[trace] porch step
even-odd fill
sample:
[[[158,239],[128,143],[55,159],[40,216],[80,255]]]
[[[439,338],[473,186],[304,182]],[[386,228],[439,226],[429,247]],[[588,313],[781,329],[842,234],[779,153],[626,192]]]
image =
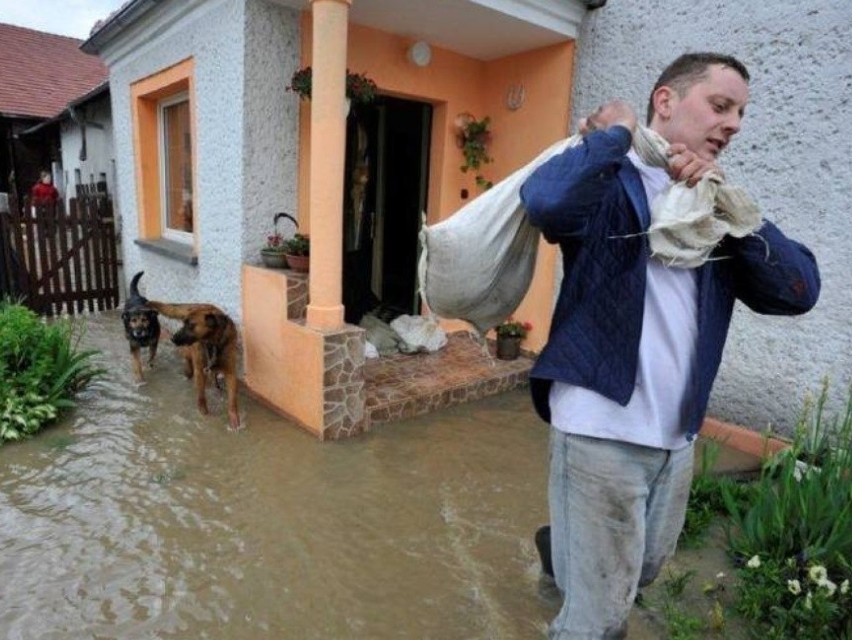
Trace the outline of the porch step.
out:
[[[512,361],[502,361],[493,357],[494,345],[489,343],[489,353],[484,353],[482,347],[466,331],[449,334],[447,347],[435,353],[410,355],[399,354],[366,361],[364,369],[366,388],[366,406],[369,428],[376,424],[404,419],[497,394],[526,385],[533,360],[524,356]]]

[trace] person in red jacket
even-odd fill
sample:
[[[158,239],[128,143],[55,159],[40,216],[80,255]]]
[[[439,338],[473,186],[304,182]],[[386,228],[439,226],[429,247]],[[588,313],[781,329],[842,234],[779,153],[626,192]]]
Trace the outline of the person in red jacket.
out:
[[[42,170],[40,176],[40,180],[31,187],[31,205],[48,204],[54,204],[58,201],[59,195],[58,191],[52,184],[52,177],[50,171]]]

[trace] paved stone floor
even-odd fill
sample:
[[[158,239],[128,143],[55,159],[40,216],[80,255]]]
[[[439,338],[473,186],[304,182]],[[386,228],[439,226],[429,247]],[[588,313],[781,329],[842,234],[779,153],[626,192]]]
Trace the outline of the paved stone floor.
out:
[[[526,385],[533,360],[524,356],[512,361],[497,360],[494,356],[494,344],[489,342],[486,349],[468,332],[456,332],[448,335],[448,345],[435,353],[399,354],[368,360],[364,372],[367,395],[366,403],[370,424],[392,421],[424,414],[445,407],[482,398]]]

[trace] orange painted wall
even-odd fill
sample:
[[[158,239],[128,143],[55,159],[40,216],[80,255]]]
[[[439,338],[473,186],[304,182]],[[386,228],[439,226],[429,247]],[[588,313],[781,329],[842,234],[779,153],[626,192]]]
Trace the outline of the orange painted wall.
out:
[[[134,157],[136,177],[139,237],[147,239],[158,238],[162,235],[160,188],[160,164],[158,106],[159,101],[172,95],[186,91],[189,97],[191,123],[190,128],[193,167],[192,171],[193,193],[197,193],[196,176],[196,152],[197,148],[195,115],[194,60],[189,58],[131,84],[131,110],[133,126]],[[193,235],[193,243],[197,253],[199,225],[195,224]],[[197,220],[201,217],[198,211]]]
[[[287,277],[285,272],[243,264],[242,279],[242,297],[243,321],[242,325],[245,380],[251,391],[273,406],[286,413],[316,435],[322,436],[323,414],[323,352],[324,346],[322,336],[300,324],[288,321]]]
[[[495,183],[532,159],[545,148],[568,133],[574,49],[570,42],[488,62],[481,61],[432,46],[432,62],[425,68],[415,67],[405,56],[412,39],[353,24],[349,28],[348,69],[365,73],[376,82],[382,94],[428,102],[434,105],[427,218],[430,224],[446,218],[481,192],[472,174],[459,171],[464,158],[455,142],[454,117],[468,111],[478,118],[490,116],[493,139],[490,154],[495,161],[485,166],[481,173]],[[554,269],[557,252],[551,245],[541,244],[533,285],[515,316],[533,323],[534,329],[523,346],[537,352],[546,341],[552,307]],[[299,194],[300,227],[310,230],[310,210],[304,194],[308,194],[309,172],[310,102],[302,102],[301,117]],[[522,81],[525,88],[525,101],[520,109],[511,112],[504,102],[509,86]],[[312,34],[310,12],[304,12],[302,19],[302,63],[309,66]],[[447,323],[447,329],[460,328],[464,323]],[[469,199],[461,199],[461,189],[468,189]]]

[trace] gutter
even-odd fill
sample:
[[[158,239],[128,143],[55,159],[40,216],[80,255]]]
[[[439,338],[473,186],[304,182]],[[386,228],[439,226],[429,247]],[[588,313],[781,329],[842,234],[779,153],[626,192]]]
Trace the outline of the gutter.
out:
[[[109,16],[105,23],[103,24],[80,45],[80,49],[87,54],[97,55],[103,48],[128,28],[142,16],[147,13],[165,0],[131,0],[118,10]]]

